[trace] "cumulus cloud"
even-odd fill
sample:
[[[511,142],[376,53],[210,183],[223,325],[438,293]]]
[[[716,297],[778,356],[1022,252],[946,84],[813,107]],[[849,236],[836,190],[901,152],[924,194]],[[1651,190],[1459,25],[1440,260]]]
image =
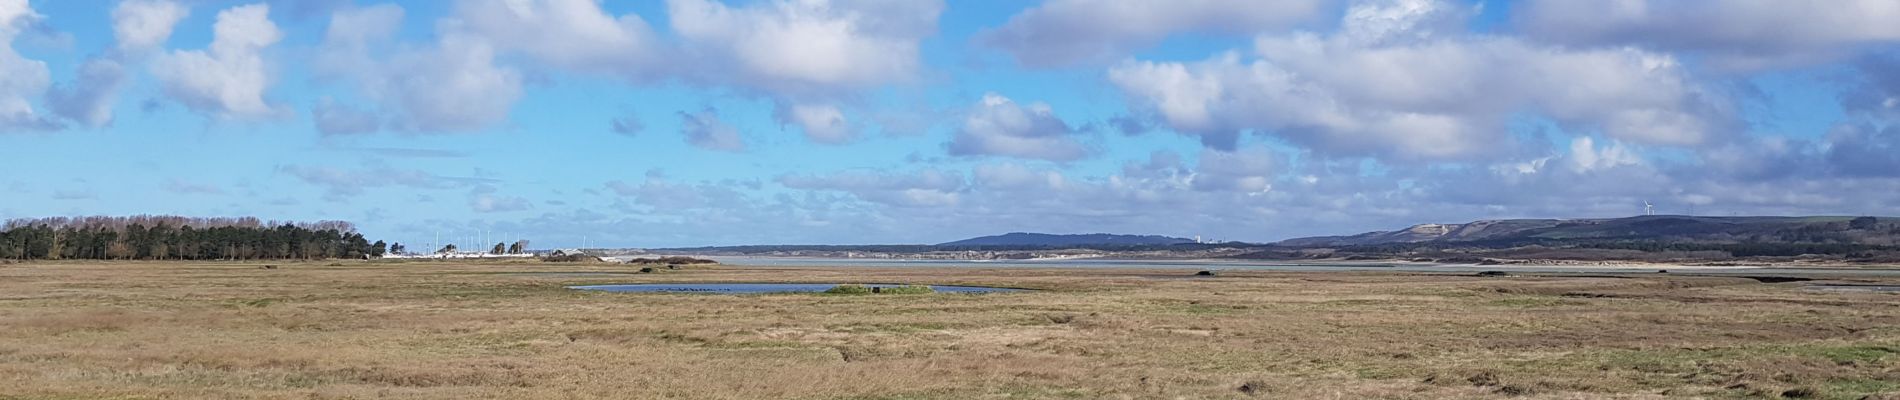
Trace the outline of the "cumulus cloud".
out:
[[[1593,138],[1585,136],[1573,139],[1570,149],[1571,160],[1574,168],[1585,171],[1629,165],[1641,164],[1641,159],[1634,152],[1621,144],[1613,142],[1601,147],[1597,146]]]
[[[1090,151],[1075,139],[1076,130],[1059,118],[1048,104],[1036,103],[1023,106],[1003,96],[991,93],[984,97],[965,119],[962,127],[946,146],[952,155],[991,155],[1063,162],[1077,160],[1088,156]]]
[[[1557,121],[1578,131],[1597,131],[1615,139],[1642,144],[1689,146],[1714,140],[1728,121],[1726,105],[1695,84],[1683,66],[1670,56],[1631,49],[1569,49],[1541,46],[1513,38],[1442,31],[1470,13],[1468,9],[1431,0],[1360,3],[1347,12],[1339,32],[1329,35],[1305,33],[1257,38],[1253,57],[1231,52],[1198,62],[1127,62],[1108,71],[1111,82],[1174,129],[1197,136],[1212,149],[1233,149],[1241,132],[1269,134],[1329,155],[1372,156],[1401,161],[1505,159],[1516,147],[1506,125],[1512,117],[1528,111]]]
[[[402,115],[402,128],[425,132],[450,132],[478,130],[505,120],[513,104],[522,96],[521,77],[518,71],[496,65],[494,49],[484,42],[459,35],[445,35],[437,47],[428,51],[400,55],[391,62],[387,83]]]
[[[50,130],[58,128],[58,123],[48,120],[35,111],[30,99],[44,94],[52,82],[45,62],[25,58],[16,52],[12,46],[19,33],[41,17],[30,6],[26,0],[0,0],[0,132],[15,131]]]
[[[1319,14],[1327,0],[1295,0],[1277,1],[1231,0],[1052,0],[1012,17],[1004,26],[979,34],[979,41],[1010,53],[1020,64],[1042,67],[1064,66],[1090,62],[1111,61],[1156,44],[1173,34],[1188,32],[1249,35],[1290,26]]]
[[[1261,193],[1271,191],[1280,171],[1281,158],[1265,147],[1250,147],[1232,152],[1212,150],[1203,150],[1200,156],[1198,165],[1190,180],[1194,189],[1207,191],[1227,191],[1249,193]]]
[[[443,24],[433,45],[391,50],[389,43],[402,22],[404,10],[392,3],[369,7],[338,10],[333,16],[317,62],[321,75],[355,80],[364,96],[381,105],[392,128],[421,133],[466,132],[487,128],[506,119],[511,108],[523,93],[521,74],[516,70],[496,64],[497,49],[490,39],[458,29],[458,24]]]
[[[1696,52],[1708,55],[1715,64],[1734,69],[1750,69],[1804,65],[1835,60],[1867,45],[1900,41],[1900,3],[1884,0],[1785,1],[1765,0],[1678,1],[1658,0],[1532,0],[1513,5],[1514,23],[1522,31],[1539,40],[1570,45],[1595,46],[1636,45],[1659,50]]]
[[[775,93],[797,96],[830,92],[839,87],[866,87],[910,79],[919,67],[919,41],[933,33],[943,2],[936,0],[893,2],[869,0],[773,0],[736,8],[711,0],[668,0],[668,8],[674,30],[693,47],[714,53],[705,56],[734,61],[744,83]]]
[[[742,152],[746,146],[737,128],[721,120],[716,110],[709,108],[696,113],[679,112],[682,119],[682,134],[688,144],[705,149],[732,152]]]
[[[609,15],[596,0],[465,1],[457,1],[453,17],[447,21],[453,30],[461,30],[482,38],[497,50],[521,52],[550,65],[582,72],[620,76],[635,80],[649,79],[666,50],[646,21],[636,14]]]
[[[756,92],[778,101],[777,121],[799,126],[808,138],[821,143],[837,143],[849,140],[855,132],[837,101],[854,97],[859,90],[914,80],[920,68],[919,42],[936,32],[936,21],[944,6],[941,0],[897,1],[859,0],[773,0],[737,7],[710,0],[667,0],[671,26],[682,39],[694,68],[681,73],[691,80]]]
[[[113,30],[119,50],[132,53],[139,53],[158,48],[169,39],[177,23],[189,14],[189,9],[176,1],[168,0],[125,0],[112,10]]]
[[[101,127],[111,123],[115,104],[129,77],[129,69],[144,60],[148,54],[160,48],[170,36],[176,24],[188,14],[189,10],[178,2],[167,0],[129,0],[120,3],[112,10],[113,30],[117,45],[113,49],[91,57],[81,64],[75,83],[54,88],[48,95],[48,105],[55,114],[91,127]]]
[[[855,0],[778,0],[735,6],[712,0],[673,0],[666,2],[676,42],[662,38],[639,14],[611,15],[593,0],[527,0],[519,1],[460,1],[436,25],[437,44],[427,45],[399,44],[394,38],[404,10],[395,4],[337,9],[316,61],[322,77],[354,80],[367,101],[378,104],[392,128],[423,133],[479,130],[502,122],[523,91],[524,74],[501,59],[522,60],[567,71],[624,78],[633,84],[673,78],[711,86],[724,86],[768,97],[778,105],[774,117],[782,124],[795,126],[816,143],[843,143],[855,138],[859,128],[849,120],[851,105],[862,90],[912,80],[919,70],[918,42],[935,33],[936,19],[944,4],[939,0],[896,2]]]
[[[780,104],[775,111],[775,118],[783,123],[791,123],[800,126],[808,138],[818,143],[837,144],[848,142],[856,137],[856,132],[846,119],[842,110],[832,105],[789,104]]]
[[[284,109],[264,99],[272,79],[263,51],[282,39],[283,34],[269,18],[269,6],[265,4],[251,4],[227,9],[219,13],[215,24],[213,40],[207,50],[177,50],[160,56],[153,61],[152,71],[170,97],[195,111],[223,118],[248,119],[282,116]]]

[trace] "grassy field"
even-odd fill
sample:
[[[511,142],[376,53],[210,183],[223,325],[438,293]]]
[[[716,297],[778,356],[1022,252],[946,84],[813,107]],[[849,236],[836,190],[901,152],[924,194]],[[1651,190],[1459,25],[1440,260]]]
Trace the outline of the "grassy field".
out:
[[[343,399],[348,398],[483,398],[963,399],[978,398],[1781,398],[1855,399],[1900,391],[1900,294],[1820,292],[1738,278],[1646,277],[1481,277],[1405,274],[1291,273],[1227,273],[1215,278],[1187,278],[1192,271],[797,268],[710,267],[639,275],[625,266],[536,264],[358,263],[257,264],[65,262],[0,265],[0,399],[197,398]],[[567,290],[564,285],[640,282],[837,282],[992,285],[1043,290],[1004,294],[828,295],[621,294]]]

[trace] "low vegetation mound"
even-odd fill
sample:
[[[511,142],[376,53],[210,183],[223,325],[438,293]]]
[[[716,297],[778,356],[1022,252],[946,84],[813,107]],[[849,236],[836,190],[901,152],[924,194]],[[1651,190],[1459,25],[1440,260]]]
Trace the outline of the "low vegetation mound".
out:
[[[885,294],[927,294],[936,293],[932,287],[924,285],[906,285],[883,287],[868,286],[857,284],[840,284],[822,293],[829,294],[850,295]]]
[[[581,254],[555,254],[542,257],[541,260],[547,262],[592,262],[601,261],[598,257]]]
[[[652,264],[681,265],[716,264],[719,262],[713,260],[679,256],[666,256],[668,257],[650,258],[635,258],[624,261],[629,264],[637,264],[648,265]]]

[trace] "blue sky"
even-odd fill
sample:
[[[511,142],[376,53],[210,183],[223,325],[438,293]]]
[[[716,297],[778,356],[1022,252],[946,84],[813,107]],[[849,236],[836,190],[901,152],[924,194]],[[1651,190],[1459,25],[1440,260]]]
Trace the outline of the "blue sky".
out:
[[[100,1],[0,0],[0,218],[76,215],[168,214],[353,221],[369,236],[414,244],[479,232],[547,247],[835,243],[931,243],[1009,231],[1141,233],[1257,241],[1489,218],[1613,217],[1641,213],[1644,200],[1675,214],[1900,214],[1900,7],[1886,0],[1794,1],[1109,0],[977,1],[766,0]]]

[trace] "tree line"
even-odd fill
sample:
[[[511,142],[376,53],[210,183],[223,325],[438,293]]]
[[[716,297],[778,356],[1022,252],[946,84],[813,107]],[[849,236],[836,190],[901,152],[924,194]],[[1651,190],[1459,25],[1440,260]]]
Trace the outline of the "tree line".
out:
[[[16,219],[6,221],[0,233],[0,259],[45,260],[71,259],[156,260],[228,260],[361,258],[382,256],[388,249],[383,241],[370,242],[348,222],[338,221],[311,222],[265,221],[254,218],[196,218],[172,216],[135,216],[131,217],[101,217]]]

